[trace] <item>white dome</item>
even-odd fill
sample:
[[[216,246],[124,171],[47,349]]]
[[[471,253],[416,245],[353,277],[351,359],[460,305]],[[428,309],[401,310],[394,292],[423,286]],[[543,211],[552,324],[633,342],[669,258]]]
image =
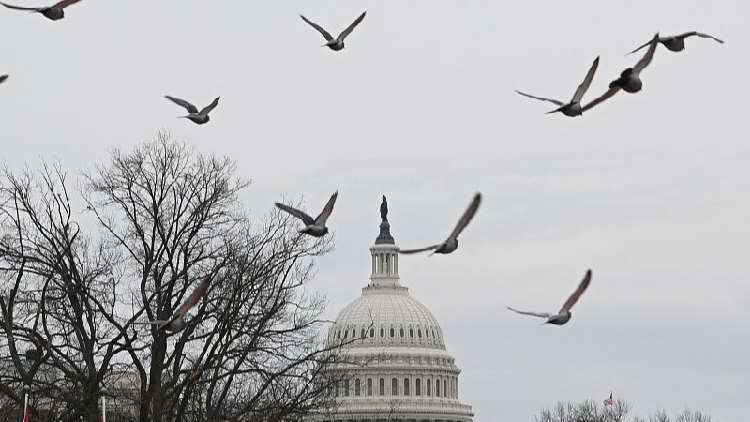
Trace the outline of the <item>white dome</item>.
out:
[[[408,289],[400,284],[398,273],[399,249],[390,233],[390,226],[381,205],[380,234],[370,249],[372,268],[369,284],[362,289],[362,294],[343,309],[329,329],[328,341],[332,346],[343,345],[344,355],[337,364],[328,369],[331,376],[337,380],[333,389],[337,404],[332,413],[319,415],[312,420],[317,422],[346,421],[378,421],[382,420],[464,422],[471,422],[473,418],[471,406],[460,403],[458,383],[460,370],[446,350],[442,329],[427,307],[409,295]]]
[[[398,286],[383,286],[371,285],[363,288],[362,295],[343,309],[329,331],[329,342],[358,339],[348,344],[349,348],[382,346],[387,347],[395,346],[427,348],[445,350],[442,331],[433,314],[421,303],[409,295],[407,287]]]

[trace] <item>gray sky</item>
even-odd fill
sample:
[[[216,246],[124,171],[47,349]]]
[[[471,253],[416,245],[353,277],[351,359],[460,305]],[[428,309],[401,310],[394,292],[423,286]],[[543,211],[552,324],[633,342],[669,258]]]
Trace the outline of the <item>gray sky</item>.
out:
[[[634,414],[645,415],[659,408],[673,414],[690,405],[726,422],[747,419],[750,337],[746,322],[750,316],[750,147],[747,140],[748,51],[750,3],[743,1],[632,1],[626,6],[599,1],[407,1],[278,1],[270,2],[171,0],[83,1],[67,9],[67,18],[56,23],[24,12],[0,9],[0,73],[12,75],[0,88],[0,155],[15,166],[58,156],[71,172],[88,169],[115,147],[128,148],[152,139],[160,129],[203,151],[236,158],[240,176],[254,179],[242,198],[255,214],[265,213],[276,199],[304,197],[312,210],[320,209],[334,189],[341,192],[329,224],[336,236],[336,250],[319,261],[319,271],[311,287],[328,294],[330,318],[358,295],[369,274],[369,248],[378,233],[380,194],[388,194],[392,232],[401,247],[421,246],[444,239],[476,190],[486,199],[454,255],[401,257],[401,279],[442,323],[449,349],[462,369],[460,399],[474,407],[476,422],[530,420],[543,406],[561,400],[604,399],[611,391],[635,404]],[[568,100],[598,54],[602,60],[587,99],[603,94],[608,83],[640,58],[622,55],[648,40],[657,30],[668,35],[696,29],[725,39],[726,45],[692,37],[679,55],[661,49],[643,74],[644,90],[636,95],[621,93],[581,118],[543,114],[554,106],[518,96],[513,89]],[[540,326],[538,320],[509,313],[504,306],[541,311],[557,311],[590,266],[594,279],[565,327]],[[365,9],[369,14],[338,53],[322,48],[323,38],[299,19],[300,12],[337,34]],[[162,97],[166,94],[184,98],[202,107],[221,94],[221,101],[204,127],[176,118],[185,111]],[[310,151],[320,155],[314,161],[304,158]]]

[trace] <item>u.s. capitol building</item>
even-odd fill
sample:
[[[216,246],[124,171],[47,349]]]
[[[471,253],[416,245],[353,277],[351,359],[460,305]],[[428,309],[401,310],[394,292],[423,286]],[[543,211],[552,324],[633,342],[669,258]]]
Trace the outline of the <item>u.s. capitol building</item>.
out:
[[[345,361],[335,366],[332,371],[344,374],[335,391],[338,405],[328,414],[315,416],[314,421],[345,421],[462,422],[472,422],[473,413],[471,406],[459,402],[459,370],[453,357],[447,353],[442,329],[433,315],[425,306],[410,295],[408,288],[399,283],[399,249],[390,233],[390,225],[387,219],[387,206],[384,198],[381,213],[380,233],[371,249],[371,270],[370,283],[362,289],[362,294],[342,310],[329,330],[328,341],[332,344],[345,343]]]

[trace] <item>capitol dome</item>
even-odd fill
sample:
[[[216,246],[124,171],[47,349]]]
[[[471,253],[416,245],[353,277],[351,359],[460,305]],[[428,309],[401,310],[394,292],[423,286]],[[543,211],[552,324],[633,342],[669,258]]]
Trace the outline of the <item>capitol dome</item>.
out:
[[[460,372],[453,357],[447,353],[442,330],[436,319],[426,306],[411,296],[407,287],[401,285],[398,273],[399,249],[390,233],[390,225],[387,219],[387,207],[384,196],[381,214],[380,233],[370,250],[371,258],[370,283],[363,287],[361,296],[353,301],[342,310],[329,330],[328,341],[330,345],[343,344],[344,354],[340,362],[329,371],[339,380],[334,391],[338,405],[330,414],[317,416],[314,421],[336,421],[471,422],[473,415],[471,406],[460,403],[458,379]]]

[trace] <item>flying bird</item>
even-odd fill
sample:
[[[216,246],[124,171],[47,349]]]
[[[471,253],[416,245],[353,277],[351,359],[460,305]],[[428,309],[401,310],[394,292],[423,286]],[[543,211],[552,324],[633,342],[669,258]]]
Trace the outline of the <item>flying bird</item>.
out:
[[[526,97],[550,102],[559,106],[560,107],[547,113],[548,114],[559,112],[570,117],[580,116],[582,114],[580,102],[582,98],[590,86],[599,63],[599,56],[594,61],[586,76],[583,81],[578,87],[572,99],[567,103],[557,100],[549,98],[533,96],[516,90],[517,93]]]
[[[311,216],[304,212],[287,205],[278,202],[274,205],[280,209],[302,220],[306,226],[298,232],[317,237],[321,237],[328,233],[328,228],[325,224],[330,215],[333,210],[337,198],[338,192],[337,190],[330,198],[323,210],[314,220]]]
[[[51,6],[47,7],[23,7],[11,5],[1,2],[0,3],[5,7],[17,10],[25,10],[39,13],[51,20],[56,21],[64,18],[64,8],[65,8],[78,2],[81,0],[63,0]]]
[[[161,320],[153,321],[149,321],[148,324],[157,325],[157,329],[164,329],[167,331],[174,333],[178,332],[184,329],[186,325],[184,318],[186,314],[192,307],[196,305],[205,294],[208,289],[210,282],[210,278],[206,277],[201,283],[191,294],[170,320],[165,321]]]
[[[3,83],[4,82],[8,79],[8,75],[3,75],[1,76],[0,77],[0,83]]]
[[[583,113],[615,95],[618,91],[623,90],[630,93],[634,93],[639,92],[642,88],[642,82],[640,78],[640,73],[651,63],[657,46],[659,42],[659,34],[657,33],[649,44],[649,47],[645,55],[638,61],[634,67],[625,69],[619,78],[609,84],[609,89],[601,96],[593,100],[589,103],[582,107],[581,112]]]
[[[208,115],[218,104],[220,97],[215,98],[212,103],[205,107],[199,112],[194,105],[184,100],[166,95],[168,96],[164,97],[179,105],[187,109],[189,114],[186,116],[179,116],[182,118],[186,118],[197,124],[201,125],[207,123],[210,119]]]
[[[507,309],[523,315],[527,315],[545,318],[548,320],[543,324],[563,325],[567,323],[572,317],[571,309],[585,291],[591,282],[592,274],[591,270],[589,269],[575,291],[567,300],[557,314],[520,311],[509,307]]]
[[[443,254],[450,254],[458,248],[458,236],[463,231],[474,216],[481,202],[481,193],[476,193],[472,201],[467,209],[450,235],[443,243],[431,246],[425,248],[400,250],[399,252],[403,254],[411,254],[430,250],[434,250],[431,255],[436,253]]]
[[[690,31],[679,35],[664,37],[659,37],[658,42],[664,45],[669,51],[679,52],[685,49],[685,39],[694,36],[712,39],[723,45],[724,41],[710,35],[694,31]],[[652,42],[650,41],[627,54],[632,54],[649,45]]]
[[[345,47],[344,40],[364,18],[367,12],[365,11],[351,24],[339,34],[337,38],[333,38],[326,30],[319,25],[307,19],[304,15],[299,15],[303,20],[322,34],[327,41],[324,45],[332,50],[337,51],[341,50]]]

